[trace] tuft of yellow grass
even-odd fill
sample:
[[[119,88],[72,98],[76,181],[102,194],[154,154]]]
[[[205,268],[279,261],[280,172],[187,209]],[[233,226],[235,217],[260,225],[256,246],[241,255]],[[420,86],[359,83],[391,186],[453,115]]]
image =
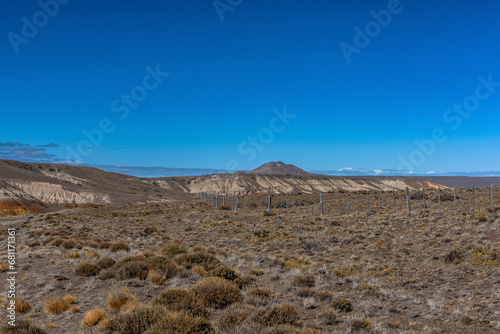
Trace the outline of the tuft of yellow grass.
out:
[[[71,306],[69,310],[71,313],[75,313],[80,312],[80,308],[77,306]]]
[[[122,291],[110,291],[108,294],[106,299],[108,308],[117,310],[121,309],[123,305],[134,299],[128,292]]]
[[[55,328],[59,327],[54,323],[48,323],[45,327],[48,329]]]
[[[2,263],[1,265],[0,263],[0,269],[3,273],[4,272],[9,270],[9,267],[6,265]]]
[[[63,298],[63,299],[68,305],[73,304],[74,304],[76,300],[73,296],[69,295],[65,295]]]
[[[154,270],[150,270],[148,274],[148,277],[151,283],[158,285],[161,285],[163,282],[163,275]]]
[[[100,258],[100,254],[94,251],[88,251],[87,254],[87,258],[92,259],[98,259]]]
[[[39,253],[33,253],[32,257],[35,258],[41,258],[41,254]]]
[[[72,251],[63,255],[63,258],[67,259],[71,259],[80,258],[80,256],[79,252],[75,251]]]
[[[107,313],[103,310],[99,308],[95,309],[87,312],[83,318],[81,322],[81,326],[84,327],[90,327],[94,326],[100,322],[101,321],[107,318]]]
[[[31,307],[28,302],[20,298],[15,298],[15,309],[16,313],[25,313],[30,311],[31,309]]]
[[[54,258],[53,260],[52,258],[49,262],[50,264],[54,264],[55,262]]]
[[[67,310],[69,306],[69,305],[65,300],[64,298],[60,297],[53,297],[48,300],[44,305],[44,307],[45,311],[51,314],[59,314]]]

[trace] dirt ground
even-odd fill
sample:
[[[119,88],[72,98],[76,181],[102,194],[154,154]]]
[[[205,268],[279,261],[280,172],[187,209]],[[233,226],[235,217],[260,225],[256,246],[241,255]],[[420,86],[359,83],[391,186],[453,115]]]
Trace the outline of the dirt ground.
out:
[[[369,217],[365,207],[358,216],[356,194],[350,195],[351,215],[338,216],[333,212],[338,203],[328,203],[326,214],[320,215],[320,206],[295,208],[273,208],[271,214],[258,207],[238,211],[217,209],[208,203],[193,199],[161,204],[150,204],[68,210],[54,214],[21,216],[0,219],[2,240],[0,264],[7,265],[7,228],[15,228],[17,233],[17,260],[18,270],[17,291],[19,311],[16,319],[27,319],[32,329],[16,333],[351,333],[500,333],[500,220],[492,220],[487,191],[478,191],[476,215],[470,213],[470,190],[460,190],[457,217],[451,200],[443,201],[442,216],[438,216],[434,193],[427,194],[430,208],[425,217],[416,203],[411,218],[405,211],[405,199],[399,193],[397,212],[393,214],[391,193],[383,193],[381,212],[378,216],[377,194],[373,194]],[[127,322],[141,310],[153,310],[153,305],[170,316],[163,330],[148,330],[157,320],[136,329],[125,329]],[[202,307],[158,300],[159,295],[168,290],[189,292]],[[170,330],[174,310],[185,315],[186,324],[196,323],[198,327]],[[232,286],[217,290],[208,276],[218,276]],[[1,313],[2,333],[14,333],[6,323],[6,312]],[[7,292],[3,290],[0,301],[3,311],[8,305]],[[61,300],[61,313],[54,312],[55,297]],[[113,294],[122,296],[123,305],[113,303]],[[203,295],[210,290],[223,294],[214,298]],[[2,282],[6,280],[7,268],[2,265]]]

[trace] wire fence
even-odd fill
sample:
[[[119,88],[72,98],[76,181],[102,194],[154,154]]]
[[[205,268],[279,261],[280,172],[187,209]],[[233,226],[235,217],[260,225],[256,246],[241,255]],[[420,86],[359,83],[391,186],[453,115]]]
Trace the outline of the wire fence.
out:
[[[236,196],[220,196],[202,192],[196,194],[198,199],[209,203],[219,210],[231,210],[235,212],[256,212],[287,214],[322,215],[340,216],[349,215],[382,216],[403,214],[419,217],[453,215],[457,217],[469,215],[477,216],[481,220],[495,219],[500,211],[500,195],[497,188],[492,185],[487,188],[477,188],[473,185],[469,188],[424,188],[417,190],[411,190],[407,188],[403,190],[394,189],[390,191],[373,190],[355,191],[339,191],[335,192],[306,194],[302,193],[270,195],[261,194]]]

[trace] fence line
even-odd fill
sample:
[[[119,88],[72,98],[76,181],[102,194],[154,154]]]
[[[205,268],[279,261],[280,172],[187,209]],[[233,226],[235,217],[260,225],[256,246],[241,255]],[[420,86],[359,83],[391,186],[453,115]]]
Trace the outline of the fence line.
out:
[[[496,188],[492,185],[488,188],[478,188],[473,185],[469,188],[458,189],[454,187],[444,191],[440,188],[423,188],[411,191],[407,186],[404,190],[380,191],[375,192],[369,190],[352,192],[344,191],[336,191],[338,196],[334,196],[335,192],[330,192],[330,196],[324,196],[328,193],[310,194],[295,193],[297,194],[262,195],[226,196],[221,196],[203,192],[197,193],[197,199],[209,203],[219,210],[231,210],[235,212],[248,212],[265,210],[268,214],[274,212],[283,213],[340,216],[355,214],[361,216],[364,205],[366,209],[366,215],[376,214],[380,217],[388,215],[392,211],[393,215],[405,213],[409,216],[415,215],[425,217],[436,213],[440,216],[444,213],[450,213],[451,209],[455,217],[470,214],[474,216],[478,215],[483,221],[488,215],[492,219],[497,219],[496,210],[500,210],[500,207],[495,208],[495,196]],[[350,207],[354,195],[358,206],[356,211],[352,212]],[[361,204],[360,197],[361,193],[366,193],[366,205]],[[375,199],[378,203],[378,208],[371,205]],[[453,207],[444,203],[453,201]],[[492,208],[486,208],[489,201]],[[264,206],[267,199],[267,208]],[[490,189],[491,196],[487,193]],[[404,199],[404,205],[400,200]]]

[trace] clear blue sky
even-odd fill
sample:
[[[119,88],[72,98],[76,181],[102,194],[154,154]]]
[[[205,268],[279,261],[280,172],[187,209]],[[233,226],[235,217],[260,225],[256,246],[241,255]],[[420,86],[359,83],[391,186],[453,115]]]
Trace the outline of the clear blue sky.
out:
[[[271,160],[292,163],[308,170],[333,170],[348,166],[358,169],[399,169],[404,158],[416,173],[458,171],[500,170],[500,84],[479,87],[480,99],[475,97],[480,78],[500,83],[500,3],[494,0],[469,2],[417,0],[393,1],[306,1],[220,0],[217,11],[212,0],[171,1],[91,0],[61,0],[56,14],[55,0],[42,0],[51,16],[40,12],[42,8],[36,0],[5,0],[0,3],[1,54],[0,105],[2,116],[0,136],[0,157],[32,161],[64,161],[69,159],[97,165],[109,165],[228,168],[251,169]],[[446,110],[465,101],[471,103],[473,112],[467,117]],[[97,130],[103,121],[106,133],[93,131],[95,143],[89,148],[83,131]],[[357,36],[356,26],[365,34],[368,23],[369,43]],[[446,139],[436,141],[431,132],[440,128]],[[420,149],[414,140],[433,140],[431,145]],[[272,120],[284,110],[295,118]],[[121,98],[132,93],[142,100],[125,102]],[[156,79],[146,76],[158,68],[164,74]],[[344,53],[347,43],[352,52],[349,63]],[[383,11],[379,24],[371,13]],[[68,155],[68,149],[76,152],[80,144],[80,155]]]

